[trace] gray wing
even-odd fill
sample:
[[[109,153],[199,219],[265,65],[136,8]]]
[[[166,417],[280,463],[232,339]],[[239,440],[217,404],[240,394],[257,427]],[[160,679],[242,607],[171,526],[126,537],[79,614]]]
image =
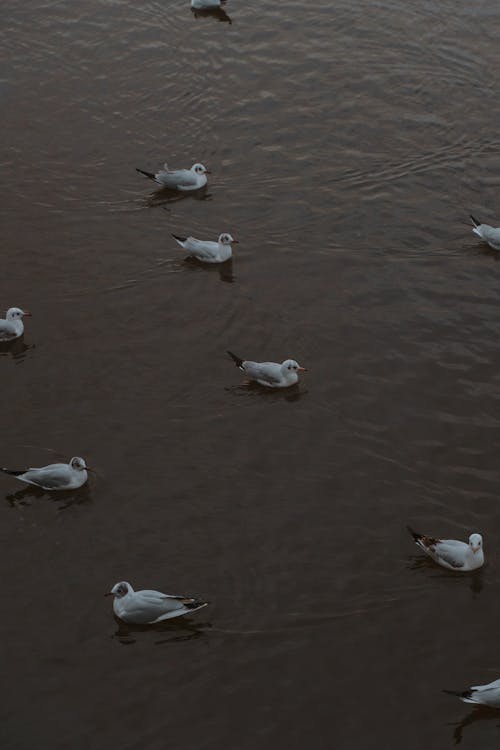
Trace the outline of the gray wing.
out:
[[[142,609],[149,615],[151,620],[155,619],[169,612],[184,608],[183,597],[179,597],[163,594],[160,592],[152,590],[143,590],[136,593],[137,606]]]
[[[188,237],[185,245],[185,249],[192,254],[201,259],[212,259],[217,255],[218,247],[218,243],[209,241],[201,241],[191,237]]]
[[[453,568],[459,569],[463,567],[466,560],[466,553],[469,548],[467,544],[456,540],[441,540],[436,543],[433,550],[435,555]]]
[[[31,468],[26,471],[23,476],[24,480],[44,487],[48,489],[59,489],[66,486],[70,480],[70,476],[68,466],[64,464],[55,464],[41,468]]]
[[[173,171],[159,171],[155,176],[156,181],[165,186],[174,188],[177,187],[188,187],[196,184],[196,176],[189,170],[175,170]]]
[[[16,336],[16,332],[15,328],[12,323],[4,319],[0,319],[0,339],[4,338],[8,339]]]
[[[280,373],[280,366],[275,363],[258,363],[250,361],[244,361],[243,365],[245,373],[249,375],[252,379],[264,381],[270,384],[276,384],[281,382]]]
[[[490,225],[482,224],[478,227],[478,232],[482,238],[496,247],[500,248],[500,228],[495,228]]]

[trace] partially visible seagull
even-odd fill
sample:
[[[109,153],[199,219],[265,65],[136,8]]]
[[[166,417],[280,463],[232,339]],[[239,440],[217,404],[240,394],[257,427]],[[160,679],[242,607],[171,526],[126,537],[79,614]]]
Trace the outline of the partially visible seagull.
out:
[[[473,223],[473,232],[486,242],[493,248],[500,251],[500,228],[496,228],[489,225],[480,223],[471,214],[470,217]]]
[[[232,257],[232,243],[238,243],[238,241],[233,239],[231,235],[227,233],[222,233],[219,237],[217,242],[199,240],[193,237],[183,237],[173,234],[174,239],[191,255],[201,261],[208,263],[222,263],[228,260]]]
[[[479,533],[474,533],[470,535],[468,543],[456,540],[452,540],[446,539],[442,540],[423,535],[415,532],[412,528],[408,526],[408,530],[417,545],[429,556],[436,562],[443,567],[452,570],[466,572],[480,568],[484,563],[483,542],[482,537]]]
[[[191,0],[191,8],[197,10],[207,10],[221,8],[225,2],[225,0]]]
[[[463,702],[488,706],[494,708],[500,708],[500,678],[490,683],[483,685],[474,686],[464,691],[460,691],[444,690],[443,692],[460,697]]]
[[[152,624],[176,617],[186,615],[205,607],[208,603],[190,597],[170,595],[154,590],[145,590],[135,591],[130,583],[123,581],[114,585],[110,592],[105,595],[114,597],[113,608],[115,615],[125,622],[132,624]]]
[[[89,468],[83,458],[77,457],[73,457],[68,464],[60,463],[51,464],[44,467],[36,468],[30,468],[22,470],[12,470],[0,467],[0,471],[14,476],[21,481],[40,487],[47,490],[67,490],[79,488],[87,481]]]
[[[12,341],[22,336],[24,331],[24,324],[22,319],[24,316],[31,317],[31,312],[16,307],[12,307],[7,311],[5,319],[0,319],[0,342],[5,341]]]
[[[168,166],[165,162],[164,168],[155,173],[149,172],[136,168],[138,172],[153,180],[162,187],[169,188],[173,190],[186,191],[196,190],[204,187],[207,183],[207,179],[206,175],[210,173],[202,163],[196,163],[189,169],[169,170]]]
[[[248,376],[250,380],[254,380],[264,386],[272,388],[282,388],[291,386],[297,383],[299,379],[298,372],[307,372],[306,368],[300,367],[298,363],[294,360],[290,359],[285,360],[282,364],[271,362],[266,362],[260,363],[252,361],[243,360],[228,350],[227,352],[233,360],[238,368]]]

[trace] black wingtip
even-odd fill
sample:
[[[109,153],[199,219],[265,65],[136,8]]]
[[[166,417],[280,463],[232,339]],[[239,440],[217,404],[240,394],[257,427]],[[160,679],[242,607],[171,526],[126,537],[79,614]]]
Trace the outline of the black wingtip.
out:
[[[228,355],[229,355],[234,362],[237,367],[241,368],[242,364],[243,364],[243,360],[229,350],[226,350]]]
[[[209,602],[201,600],[195,600],[186,604],[184,605],[189,609],[196,609],[200,608],[209,604]]]
[[[155,178],[155,174],[150,172],[148,172],[138,168],[135,170],[141,174],[142,174],[150,179],[154,180]]]
[[[410,535],[411,535],[415,542],[418,542],[423,536],[423,535],[416,532],[415,532],[411,526],[407,525],[406,527]]]
[[[0,468],[0,471],[10,475],[17,476],[24,474],[27,470],[10,470],[6,468]]]
[[[185,242],[187,238],[186,237],[182,237],[172,233],[172,235],[171,236],[177,240],[182,241],[180,242]]]
[[[471,214],[470,217],[472,221],[476,227],[480,225],[481,222],[477,221]]]
[[[445,689],[442,689],[442,692],[455,696],[462,698],[466,698],[470,697],[471,693],[471,691],[470,690],[462,691],[457,691]]]

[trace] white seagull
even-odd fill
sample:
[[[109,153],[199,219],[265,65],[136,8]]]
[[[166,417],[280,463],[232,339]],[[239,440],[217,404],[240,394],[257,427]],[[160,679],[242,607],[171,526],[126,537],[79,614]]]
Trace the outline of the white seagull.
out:
[[[79,488],[87,481],[89,468],[82,457],[73,457],[68,464],[60,463],[51,464],[44,467],[36,468],[30,468],[22,470],[12,470],[0,467],[0,471],[14,476],[19,480],[29,484],[35,485],[47,490],[67,490]]]
[[[472,231],[482,239],[488,243],[491,247],[497,250],[500,250],[500,228],[496,228],[489,225],[480,223],[471,214],[470,217],[474,225]]]
[[[125,622],[132,624],[152,624],[176,617],[189,614],[208,605],[208,603],[189,597],[170,595],[154,590],[145,590],[135,591],[129,582],[122,581],[114,585],[111,591],[104,595],[114,597],[113,604],[113,609],[116,616]]]
[[[222,7],[225,1],[226,0],[191,0],[191,8],[197,10],[204,10],[217,9]]]
[[[199,240],[193,237],[183,237],[173,234],[172,235],[177,242],[182,247],[192,256],[203,262],[210,263],[222,263],[228,260],[232,257],[232,243],[238,243],[238,241],[233,239],[231,235],[227,233],[222,233],[219,237],[217,242]]]
[[[500,708],[500,678],[490,683],[483,685],[474,686],[464,691],[460,691],[444,690],[443,692],[461,697],[462,702],[488,706],[494,708]]]
[[[136,168],[138,172],[153,180],[162,187],[168,188],[173,190],[186,191],[198,190],[207,184],[207,179],[206,175],[210,173],[202,163],[196,163],[189,169],[169,170],[168,166],[165,162],[164,168],[155,173],[149,172]]]
[[[480,568],[484,563],[483,542],[482,537],[479,533],[474,533],[470,535],[468,543],[456,540],[442,539],[444,540],[434,538],[417,533],[408,526],[408,530],[416,543],[422,550],[436,562],[443,567],[452,570],[466,572]]]
[[[247,375],[250,379],[255,381],[264,386],[272,388],[283,388],[291,386],[297,383],[299,379],[298,372],[307,372],[306,368],[300,367],[296,360],[288,359],[282,363],[266,362],[261,363],[243,360],[228,350],[227,352],[233,360],[238,368]]]
[[[7,311],[5,319],[0,319],[0,342],[5,341],[12,341],[22,336],[24,331],[24,326],[22,318],[25,316],[32,317],[30,312],[16,307],[12,307]]]

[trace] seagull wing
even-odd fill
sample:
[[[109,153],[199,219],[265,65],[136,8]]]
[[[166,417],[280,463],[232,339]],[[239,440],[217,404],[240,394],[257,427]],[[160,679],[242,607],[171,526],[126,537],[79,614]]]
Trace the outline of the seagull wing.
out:
[[[63,488],[70,482],[71,478],[69,468],[66,464],[54,464],[46,467],[38,468],[29,468],[22,476],[23,481],[41,486],[46,489],[59,489]]]
[[[196,175],[189,170],[175,170],[173,171],[160,171],[155,175],[156,181],[167,187],[175,188],[182,187],[189,187],[196,184]]]
[[[276,363],[267,362],[263,363],[258,363],[250,361],[245,361],[243,365],[245,373],[254,380],[259,380],[274,385],[281,382],[281,375],[280,366]]]
[[[15,328],[11,322],[1,318],[0,323],[0,339],[8,339],[16,336],[16,332]]]
[[[191,237],[186,240],[185,249],[194,256],[202,260],[209,260],[215,258],[219,249],[218,243],[210,241],[202,241]]]
[[[437,558],[453,568],[458,569],[462,568],[464,566],[466,559],[466,554],[469,549],[469,545],[463,542],[456,540],[440,540],[435,543],[432,551]]]

